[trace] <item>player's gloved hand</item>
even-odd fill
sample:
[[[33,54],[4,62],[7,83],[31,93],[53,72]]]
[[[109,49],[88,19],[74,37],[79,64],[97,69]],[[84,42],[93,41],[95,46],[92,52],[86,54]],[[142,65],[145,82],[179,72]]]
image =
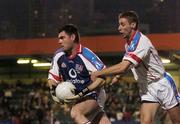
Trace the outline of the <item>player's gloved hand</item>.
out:
[[[54,86],[50,88],[50,93],[53,100],[54,101],[60,104],[64,104],[65,102],[66,101],[59,99],[60,98],[56,97],[55,90],[56,86]]]
[[[85,88],[80,92],[74,96],[70,97],[65,100],[69,101],[73,101],[73,102],[81,98],[85,95],[89,93],[90,91],[87,87]]]

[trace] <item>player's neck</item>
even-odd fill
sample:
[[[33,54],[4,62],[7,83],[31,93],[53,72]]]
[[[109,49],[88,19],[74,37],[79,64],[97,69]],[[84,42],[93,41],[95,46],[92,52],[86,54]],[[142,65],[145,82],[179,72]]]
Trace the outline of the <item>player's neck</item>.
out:
[[[74,44],[73,47],[72,52],[71,50],[71,54],[76,54],[78,49],[78,44]]]
[[[74,58],[74,57],[77,53],[78,52],[79,44],[74,44],[71,50],[69,51],[67,55],[70,57],[68,58]]]
[[[130,44],[130,43],[133,39],[136,33],[136,30],[132,30],[130,34],[127,38],[127,43]]]

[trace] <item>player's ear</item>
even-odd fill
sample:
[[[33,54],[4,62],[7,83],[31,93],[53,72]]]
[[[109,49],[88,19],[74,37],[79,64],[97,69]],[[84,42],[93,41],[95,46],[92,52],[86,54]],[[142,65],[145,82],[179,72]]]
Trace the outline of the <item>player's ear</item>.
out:
[[[132,22],[131,24],[131,28],[135,29],[137,24],[138,23]]]
[[[72,41],[75,41],[75,36],[76,38],[75,34],[72,34],[70,38],[71,38]]]

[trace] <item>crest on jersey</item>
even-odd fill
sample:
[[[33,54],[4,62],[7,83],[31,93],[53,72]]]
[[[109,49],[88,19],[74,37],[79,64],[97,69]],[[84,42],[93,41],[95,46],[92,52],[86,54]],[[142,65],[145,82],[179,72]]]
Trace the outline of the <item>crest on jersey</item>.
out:
[[[83,65],[77,64],[75,66],[76,71],[79,73],[83,71]]]
[[[67,67],[65,63],[64,62],[61,64],[61,68],[66,68]]]

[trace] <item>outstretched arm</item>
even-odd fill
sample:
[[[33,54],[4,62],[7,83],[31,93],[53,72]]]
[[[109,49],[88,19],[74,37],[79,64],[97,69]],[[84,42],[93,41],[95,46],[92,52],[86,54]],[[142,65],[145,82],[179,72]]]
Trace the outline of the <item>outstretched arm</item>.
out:
[[[127,71],[131,64],[131,62],[127,60],[123,60],[123,61],[117,64],[110,67],[106,68],[102,70],[96,71],[91,74],[91,78],[92,80],[96,80],[97,77],[108,76],[114,75],[121,74],[125,73]]]

